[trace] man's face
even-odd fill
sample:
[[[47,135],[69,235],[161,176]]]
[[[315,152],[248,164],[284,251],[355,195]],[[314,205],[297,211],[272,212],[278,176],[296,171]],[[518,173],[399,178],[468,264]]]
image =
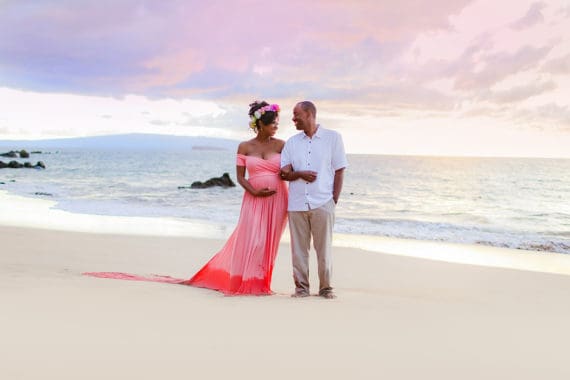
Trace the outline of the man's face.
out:
[[[292,120],[294,123],[297,130],[304,130],[306,126],[310,125],[309,124],[310,114],[308,111],[303,110],[301,106],[300,105],[296,105],[293,110],[293,116]]]

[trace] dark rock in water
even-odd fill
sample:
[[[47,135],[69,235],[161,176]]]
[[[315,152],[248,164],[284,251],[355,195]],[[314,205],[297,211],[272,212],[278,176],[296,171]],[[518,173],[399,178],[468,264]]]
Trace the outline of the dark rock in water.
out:
[[[8,163],[8,167],[11,168],[20,168],[24,167],[24,165],[16,161],[11,161]]]
[[[18,157],[18,153],[14,151],[10,151],[10,152],[0,154],[0,156],[5,157],[13,158],[17,158]]]
[[[19,151],[12,151],[0,154],[1,157],[18,158],[18,157],[23,158],[28,158],[30,157],[30,152],[29,154],[25,149],[23,149]],[[40,151],[33,151],[32,153],[43,153]]]
[[[200,189],[212,187],[216,186],[220,186],[225,188],[228,187],[236,187],[235,183],[231,179],[228,173],[223,173],[222,177],[212,178],[204,182],[196,181],[191,184],[190,188],[195,189]]]
[[[42,154],[42,151],[33,151],[31,152],[29,153],[31,154]]]
[[[43,196],[53,196],[53,194],[44,192],[35,192],[34,195]]]
[[[22,164],[16,161],[11,161],[7,164],[2,161],[0,161],[0,169],[5,168],[27,168],[44,169],[46,168],[44,163],[42,161],[38,161],[33,167],[30,162],[25,162],[27,163]]]

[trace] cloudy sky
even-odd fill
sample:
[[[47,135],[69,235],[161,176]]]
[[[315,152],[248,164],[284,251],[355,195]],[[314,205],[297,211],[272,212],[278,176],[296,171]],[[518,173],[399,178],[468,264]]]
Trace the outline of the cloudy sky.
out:
[[[309,1],[199,0],[0,0],[0,139],[65,137],[137,132],[186,135],[202,135],[244,139],[252,136],[248,129],[247,106],[252,99],[265,99],[282,105],[280,137],[286,138],[295,133],[290,110],[298,100],[311,99],[317,104],[319,122],[342,133],[349,153],[570,157],[570,0],[398,0],[315,0]]]

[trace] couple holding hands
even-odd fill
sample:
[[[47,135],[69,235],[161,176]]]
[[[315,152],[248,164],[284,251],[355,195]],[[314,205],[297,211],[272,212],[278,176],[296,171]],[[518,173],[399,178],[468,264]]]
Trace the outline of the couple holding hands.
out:
[[[331,244],[336,204],[341,192],[343,181],[343,172],[347,165],[342,138],[337,132],[324,128],[316,122],[316,107],[312,102],[304,101],[297,103],[293,110],[293,121],[299,133],[291,137],[287,142],[274,138],[279,122],[279,105],[263,102],[250,103],[250,126],[256,133],[256,138],[240,143],[238,147],[236,173],[239,184],[245,189],[238,224],[223,248],[195,275],[182,283],[217,290],[230,295],[248,294],[253,295],[264,295],[272,293],[270,288],[273,268],[280,240],[288,218],[291,237],[291,245],[295,291],[292,297],[305,297],[310,295],[309,280],[309,254],[311,238],[317,255],[319,282],[319,296],[330,299],[335,297],[331,284],[332,262]]]
[[[293,110],[293,121],[299,133],[293,136],[286,142],[274,137],[278,128],[280,107],[276,104],[257,101],[249,105],[250,126],[256,134],[255,138],[240,143],[237,152],[236,173],[239,184],[245,189],[238,224],[221,250],[201,269],[190,279],[184,280],[163,276],[146,277],[116,272],[92,272],[83,274],[95,277],[175,283],[213,289],[228,295],[272,295],[270,286],[274,264],[280,240],[288,219],[290,232],[295,291],[292,296],[305,297],[310,295],[309,278],[309,255],[311,238],[317,255],[319,282],[319,296],[329,299],[335,298],[331,284],[332,260],[331,244],[336,204],[341,192],[343,181],[343,172],[347,165],[342,138],[337,132],[326,129],[316,123],[316,107],[312,102],[304,101],[297,103]]]

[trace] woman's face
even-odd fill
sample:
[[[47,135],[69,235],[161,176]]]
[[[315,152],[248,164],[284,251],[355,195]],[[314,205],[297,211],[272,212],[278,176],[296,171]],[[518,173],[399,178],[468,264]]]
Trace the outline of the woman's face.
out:
[[[263,132],[265,134],[269,136],[274,136],[276,133],[278,129],[279,121],[279,116],[277,116],[272,123],[266,125],[261,121],[259,121],[259,132]]]

